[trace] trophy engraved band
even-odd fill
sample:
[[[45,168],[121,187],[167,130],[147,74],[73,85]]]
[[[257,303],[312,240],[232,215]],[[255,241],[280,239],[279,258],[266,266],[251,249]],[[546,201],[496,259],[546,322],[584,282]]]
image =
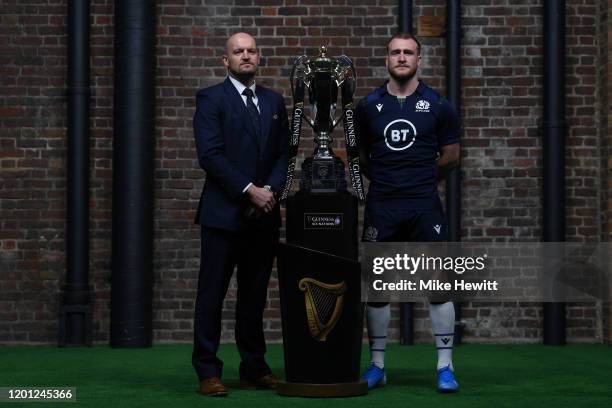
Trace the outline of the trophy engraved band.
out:
[[[289,163],[286,183],[280,199],[285,199],[289,194],[297,157],[301,130],[301,125],[305,110],[304,99],[307,88],[311,115],[305,118],[314,131],[315,150],[313,156],[305,159],[302,165],[302,177],[300,189],[315,192],[333,192],[346,190],[345,168],[342,160],[334,154],[331,147],[333,130],[340,120],[336,115],[337,108],[338,90],[341,89],[342,113],[349,171],[353,189],[358,199],[362,202],[365,197],[359,162],[358,138],[354,122],[354,111],[353,96],[355,88],[356,78],[354,67],[349,57],[343,55],[337,58],[328,57],[324,45],[316,58],[311,59],[304,55],[295,60],[290,79],[294,104],[292,119],[292,132],[289,150]]]

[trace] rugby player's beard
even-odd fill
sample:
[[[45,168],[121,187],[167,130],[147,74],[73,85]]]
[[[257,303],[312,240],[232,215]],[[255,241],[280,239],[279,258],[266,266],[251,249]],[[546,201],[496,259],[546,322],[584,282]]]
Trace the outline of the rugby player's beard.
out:
[[[405,74],[396,74],[392,69],[388,69],[389,73],[389,74],[396,82],[400,84],[404,84],[408,82],[414,78],[417,72],[417,70],[412,71]]]
[[[228,68],[232,76],[242,83],[250,83],[255,76],[255,69],[253,72],[249,72],[243,73],[237,72],[230,68]]]

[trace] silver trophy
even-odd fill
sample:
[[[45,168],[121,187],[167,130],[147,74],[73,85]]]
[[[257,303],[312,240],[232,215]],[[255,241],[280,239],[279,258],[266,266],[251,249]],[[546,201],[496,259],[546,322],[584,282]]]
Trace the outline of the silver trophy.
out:
[[[315,192],[329,192],[346,191],[347,187],[344,165],[341,159],[332,152],[332,132],[341,119],[337,112],[338,91],[341,90],[342,112],[349,170],[354,192],[360,200],[364,199],[363,187],[359,163],[359,155],[354,117],[353,95],[356,82],[355,70],[351,59],[344,55],[336,58],[327,56],[326,46],[322,46],[317,58],[310,58],[304,55],[295,60],[290,79],[294,104],[292,123],[292,137],[290,143],[290,158],[286,184],[281,199],[286,197],[289,192],[295,166],[301,131],[301,123],[303,115],[314,131],[315,150],[312,157],[306,158],[302,165],[302,178],[299,190]],[[304,115],[304,101],[306,88],[308,91],[309,115]]]

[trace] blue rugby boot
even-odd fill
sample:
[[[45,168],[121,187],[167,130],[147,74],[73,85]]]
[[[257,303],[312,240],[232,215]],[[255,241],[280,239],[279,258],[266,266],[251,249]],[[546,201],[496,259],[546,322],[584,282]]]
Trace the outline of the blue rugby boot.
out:
[[[383,387],[386,383],[386,375],[383,368],[382,369],[377,366],[372,362],[364,374],[362,378],[367,382],[368,390],[378,387]]]
[[[450,365],[447,366],[442,368],[438,370],[437,374],[438,378],[438,386],[437,384],[438,391],[445,393],[450,393],[458,391],[459,386],[454,376],[454,372],[450,369]]]

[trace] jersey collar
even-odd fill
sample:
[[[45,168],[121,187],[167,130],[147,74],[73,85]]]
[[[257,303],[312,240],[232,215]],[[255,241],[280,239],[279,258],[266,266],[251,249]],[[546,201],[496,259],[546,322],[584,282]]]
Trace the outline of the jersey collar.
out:
[[[424,94],[426,86],[423,81],[420,78],[418,81],[418,85],[415,91],[415,93],[421,96]],[[388,94],[390,95],[387,89],[387,85],[389,81],[390,80],[386,80],[383,84],[378,90],[380,97],[382,97]]]

